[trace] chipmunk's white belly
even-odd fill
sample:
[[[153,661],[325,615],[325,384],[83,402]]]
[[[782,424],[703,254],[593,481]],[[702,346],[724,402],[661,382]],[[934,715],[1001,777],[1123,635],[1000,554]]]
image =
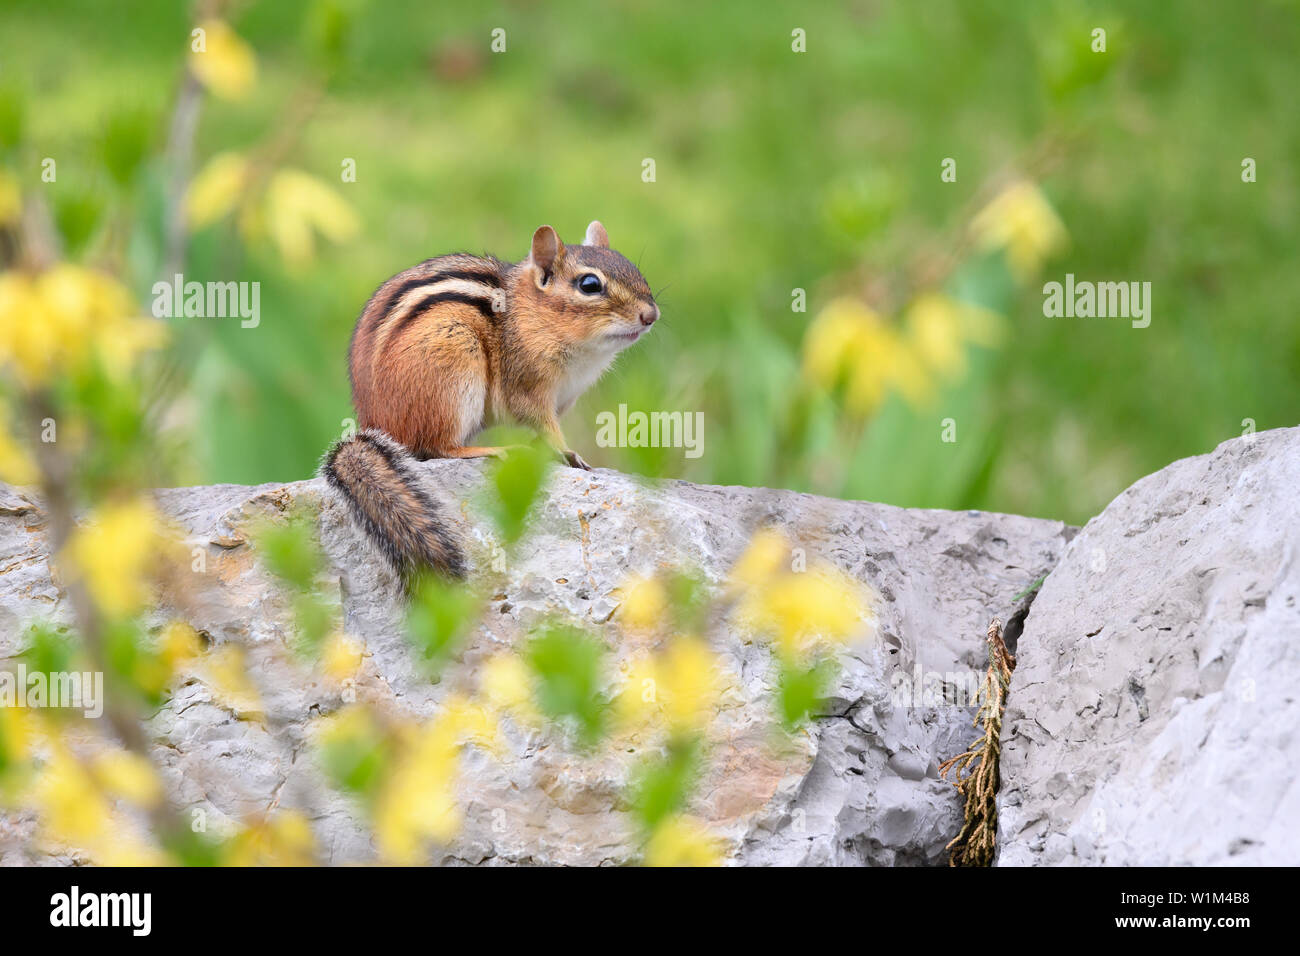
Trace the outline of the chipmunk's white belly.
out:
[[[565,376],[560,383],[556,403],[557,412],[562,415],[569,409],[579,396],[595,383],[610,365],[618,351],[617,347],[604,346],[584,351],[574,356],[570,361]]]

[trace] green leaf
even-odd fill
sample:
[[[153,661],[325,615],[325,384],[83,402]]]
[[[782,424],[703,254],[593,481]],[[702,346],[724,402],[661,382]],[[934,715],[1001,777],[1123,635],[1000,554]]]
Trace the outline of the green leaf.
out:
[[[788,730],[792,730],[804,722],[807,716],[815,711],[823,698],[836,668],[832,662],[820,661],[807,668],[794,661],[781,659],[778,680],[778,709],[783,724]]]
[[[632,786],[632,802],[639,820],[647,830],[653,830],[665,819],[683,809],[698,778],[700,769],[700,746],[698,738],[678,738],[670,743],[666,757],[644,763],[635,776]]]
[[[324,562],[316,537],[314,526],[303,513],[295,513],[284,523],[268,524],[255,533],[256,543],[264,561],[272,572],[296,589],[304,592],[310,590]]]
[[[489,509],[505,542],[510,546],[518,541],[525,529],[528,515],[544,484],[547,475],[553,464],[553,454],[550,449],[537,443],[511,450],[506,458],[497,462],[492,468],[490,483],[494,496]]]
[[[407,616],[407,636],[409,641],[436,670],[459,649],[467,633],[478,619],[480,610],[480,598],[476,593],[461,584],[431,574],[420,577],[411,588],[411,596]]]
[[[26,655],[29,670],[46,674],[72,671],[73,642],[67,634],[58,631],[49,624],[42,622],[32,625],[29,631],[31,638],[31,645]]]
[[[584,745],[595,744],[604,730],[605,708],[598,691],[605,653],[604,645],[589,635],[569,625],[554,625],[547,628],[530,642],[526,654],[527,661],[539,679],[539,701],[542,711],[552,718],[573,718],[577,722],[580,739]]]
[[[320,751],[320,761],[326,773],[337,787],[366,799],[374,795],[384,775],[388,760],[388,748],[381,736],[376,732],[334,737],[323,744]]]
[[[117,185],[126,187],[132,184],[148,152],[154,126],[154,119],[141,110],[131,110],[112,115],[104,127],[100,142],[101,156],[110,176]]]
[[[84,250],[99,224],[103,210],[104,202],[101,194],[87,191],[67,192],[60,190],[54,194],[58,197],[54,203],[54,221],[68,254],[74,257]]]

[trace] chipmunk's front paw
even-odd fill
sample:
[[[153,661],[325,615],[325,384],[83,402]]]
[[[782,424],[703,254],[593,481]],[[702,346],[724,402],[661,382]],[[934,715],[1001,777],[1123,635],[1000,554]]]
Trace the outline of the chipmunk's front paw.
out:
[[[563,453],[564,458],[568,465],[588,471],[593,470],[591,466],[587,463],[575,452],[571,450],[565,450]]]

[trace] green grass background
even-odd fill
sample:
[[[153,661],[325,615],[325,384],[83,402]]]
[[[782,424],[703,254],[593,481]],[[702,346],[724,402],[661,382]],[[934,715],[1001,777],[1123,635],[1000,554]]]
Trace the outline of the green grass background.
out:
[[[261,327],[209,320],[200,331],[174,415],[195,425],[187,481],[249,483],[307,477],[350,411],[344,352],[357,313],[376,284],[419,259],[457,249],[522,258],[532,230],[545,221],[574,242],[594,217],[662,294],[664,320],[565,419],[570,443],[595,464],[711,482],[776,485],[911,506],[990,509],[1084,521],[1139,476],[1240,434],[1247,417],[1262,429],[1300,422],[1300,271],[1297,267],[1300,6],[1293,2],[1004,3],[991,0],[818,3],[543,2],[373,3],[357,9],[342,66],[331,67],[325,99],[286,161],[336,185],[364,223],[355,241],[325,248],[308,271],[288,272],[269,247],[243,247],[219,226],[194,237],[186,277],[261,281]],[[977,297],[1001,302],[1010,334],[1002,348],[973,353],[968,375],[922,409],[892,400],[862,428],[843,421],[830,401],[808,408],[806,428],[787,428],[805,325],[831,297],[897,274],[923,249],[960,227],[980,186],[1049,135],[1066,144],[1043,184],[1072,237],[1036,284],[1016,291],[997,262],[977,263],[965,276]],[[113,115],[140,114],[160,144],[188,42],[188,7],[178,2],[4,2],[0,78],[25,96],[28,157],[57,157],[60,179],[49,187],[56,208],[105,192],[95,145]],[[258,53],[260,80],[247,102],[205,101],[197,156],[258,145],[280,125],[294,90],[319,66],[311,30],[321,4],[265,0],[237,5],[230,21]],[[705,412],[703,457],[595,447],[595,414],[618,406]],[[1154,319],[1145,331],[1120,320],[1045,319],[1040,284],[1069,272],[1082,279],[1151,281]],[[148,168],[138,189],[114,198],[133,225],[128,274],[143,303],[157,274],[158,169]],[[1105,68],[1077,52],[1096,26],[1110,32]],[[940,183],[941,158],[958,159],[958,182]],[[338,182],[343,157],[357,160],[357,183]],[[507,53],[487,51],[494,27],[506,29]],[[790,311],[794,287],[808,289],[809,312]],[[958,421],[957,443],[939,442],[944,417]],[[791,53],[792,28],[807,30],[807,54]],[[1241,159],[1257,160],[1258,183],[1241,182]],[[656,159],[657,182],[641,181],[642,158]]]

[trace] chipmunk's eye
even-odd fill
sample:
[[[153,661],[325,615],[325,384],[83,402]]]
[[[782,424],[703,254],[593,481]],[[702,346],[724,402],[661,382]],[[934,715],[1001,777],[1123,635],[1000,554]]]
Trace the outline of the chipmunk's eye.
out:
[[[576,284],[578,289],[583,293],[589,295],[596,295],[603,291],[603,284],[600,278],[596,275],[592,273],[586,273],[579,277]]]

